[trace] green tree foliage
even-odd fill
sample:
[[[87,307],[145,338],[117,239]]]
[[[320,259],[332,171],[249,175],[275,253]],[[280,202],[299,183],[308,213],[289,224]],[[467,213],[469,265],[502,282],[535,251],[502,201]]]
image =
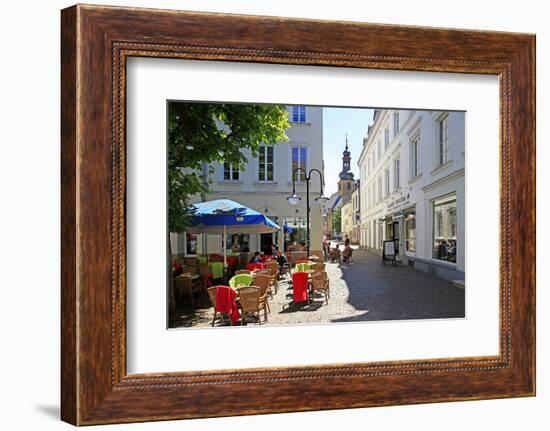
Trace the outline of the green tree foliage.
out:
[[[340,233],[341,233],[341,225],[342,220],[341,219],[342,207],[343,206],[339,205],[338,206],[334,211],[333,218],[333,228],[335,232]]]
[[[274,105],[224,104],[170,102],[168,106],[168,127],[169,143],[168,148],[169,226],[170,232],[182,233],[193,215],[191,200],[193,195],[207,193],[210,185],[208,172],[203,171],[206,164],[217,162],[226,162],[243,167],[247,160],[241,151],[246,148],[250,149],[253,156],[257,156],[261,144],[271,145],[282,140],[287,141],[286,130],[290,127],[288,113],[284,106]]]

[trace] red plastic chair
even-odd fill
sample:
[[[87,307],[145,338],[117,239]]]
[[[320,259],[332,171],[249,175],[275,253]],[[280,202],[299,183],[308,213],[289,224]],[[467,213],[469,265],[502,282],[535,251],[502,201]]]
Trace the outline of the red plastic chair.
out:
[[[229,268],[233,268],[237,266],[238,260],[238,258],[234,256],[228,256],[227,259],[227,264]]]
[[[247,270],[251,271],[265,269],[265,265],[262,263],[248,263],[246,267]]]
[[[214,253],[209,255],[209,261],[214,262],[223,262],[223,256],[219,254]]]
[[[298,303],[308,301],[309,303],[308,292],[308,273],[304,272],[294,272],[292,275],[293,299],[293,303]]]

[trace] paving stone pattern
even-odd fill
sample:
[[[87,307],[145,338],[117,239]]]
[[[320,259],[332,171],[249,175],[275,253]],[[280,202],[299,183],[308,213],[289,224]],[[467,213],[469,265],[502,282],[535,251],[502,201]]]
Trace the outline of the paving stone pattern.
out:
[[[326,263],[326,270],[330,280],[330,298],[327,304],[323,294],[319,293],[310,304],[292,304],[292,287],[288,276],[279,282],[278,292],[269,300],[271,311],[266,322],[262,320],[261,325],[313,324],[318,323],[392,320],[452,318],[463,318],[465,314],[465,290],[452,286],[451,282],[437,278],[432,275],[404,265],[381,265],[381,257],[363,250],[354,250],[354,263]],[[170,327],[210,327],[212,319],[213,310],[207,298],[201,297],[194,308],[190,306],[188,298],[186,304],[179,307],[170,322]]]

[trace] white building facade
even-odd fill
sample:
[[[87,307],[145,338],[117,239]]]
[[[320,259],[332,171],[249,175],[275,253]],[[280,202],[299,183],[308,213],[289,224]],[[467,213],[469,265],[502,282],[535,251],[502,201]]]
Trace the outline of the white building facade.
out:
[[[463,112],[400,110],[376,110],[358,161],[361,185],[360,192],[360,246],[381,255],[384,240],[395,240],[399,260],[449,280],[464,279],[465,263],[465,116]]]
[[[292,105],[287,107],[291,126],[287,131],[288,142],[281,141],[274,145],[262,145],[258,157],[253,157],[249,150],[242,150],[248,161],[244,168],[240,169],[227,163],[217,163],[212,165],[211,192],[206,196],[206,200],[222,199],[230,199],[263,213],[281,227],[285,225],[291,229],[283,229],[273,234],[252,234],[230,235],[226,238],[228,250],[237,248],[241,251],[265,251],[272,243],[284,250],[290,244],[305,245],[306,237],[306,185],[303,172],[296,174],[296,194],[303,199],[296,205],[292,205],[286,200],[292,193],[292,172],[298,167],[308,171],[314,167],[323,173],[323,121],[322,108]],[[220,252],[222,248],[221,235],[207,235],[207,242],[199,235],[172,235],[172,245],[177,254],[191,255]],[[312,173],[310,185],[310,227],[311,249],[322,249],[322,217],[319,203],[314,199],[320,194],[321,182],[318,173]],[[197,195],[196,202],[201,200]]]

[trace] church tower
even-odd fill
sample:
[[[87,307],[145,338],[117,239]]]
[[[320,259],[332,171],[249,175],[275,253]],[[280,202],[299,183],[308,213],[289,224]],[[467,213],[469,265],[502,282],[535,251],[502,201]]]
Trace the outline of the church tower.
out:
[[[351,198],[351,194],[354,186],[354,174],[350,172],[351,166],[351,154],[349,150],[348,143],[348,137],[346,133],[346,141],[345,150],[343,151],[342,164],[342,170],[339,174],[338,189],[338,193],[342,198],[342,202],[346,202]]]

